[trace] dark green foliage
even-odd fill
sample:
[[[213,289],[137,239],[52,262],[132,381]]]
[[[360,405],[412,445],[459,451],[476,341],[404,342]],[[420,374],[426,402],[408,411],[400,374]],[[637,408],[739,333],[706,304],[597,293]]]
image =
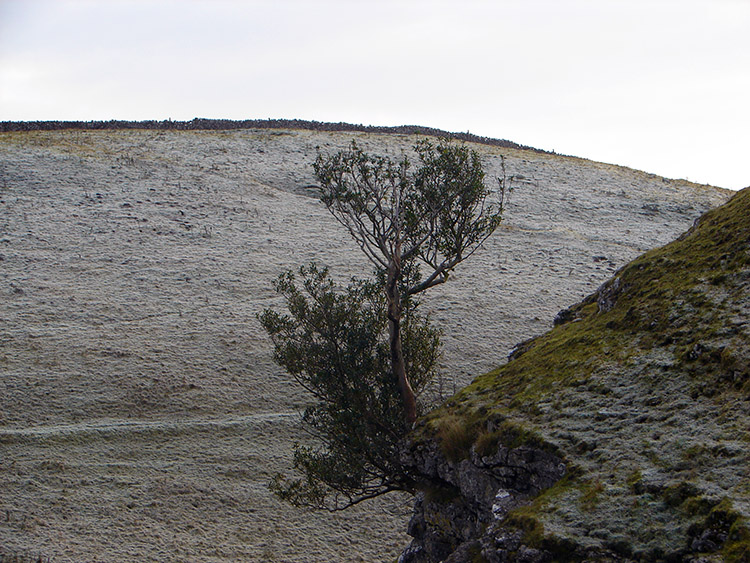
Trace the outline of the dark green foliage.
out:
[[[321,199],[336,220],[344,226],[377,270],[386,298],[392,375],[397,380],[402,400],[403,414],[408,424],[413,424],[417,416],[416,397],[405,362],[401,332],[404,300],[446,281],[454,267],[474,253],[499,225],[502,216],[506,178],[500,179],[496,204],[489,201],[491,193],[484,183],[484,174],[478,154],[464,147],[441,141],[437,146],[424,139],[414,147],[421,165],[413,171],[407,156],[398,161],[365,153],[353,142],[349,151],[342,151],[330,156],[319,155],[314,165]]]
[[[280,276],[275,289],[286,299],[289,316],[267,311],[259,318],[275,344],[275,360],[315,397],[316,403],[305,410],[303,421],[317,440],[317,447],[295,447],[295,467],[305,477],[296,481],[277,476],[271,487],[280,497],[295,504],[338,509],[392,490],[411,490],[415,487],[399,462],[399,446],[420,413],[419,393],[434,375],[439,353],[439,334],[418,311],[418,294],[447,280],[452,269],[475,252],[500,224],[506,180],[501,180],[496,203],[491,203],[478,153],[442,140],[437,146],[424,139],[414,147],[420,165],[414,170],[406,156],[398,161],[365,153],[353,142],[350,149],[329,156],[319,155],[313,166],[323,204],[346,229],[375,267],[373,281],[354,281],[345,289],[336,289],[325,270],[313,266],[301,269],[302,289],[298,288],[291,272]]]
[[[319,155],[314,165],[315,176],[320,182],[321,199],[335,217],[350,233],[376,267],[387,270],[395,258],[404,272],[409,271],[409,283],[401,283],[401,293],[411,295],[446,281],[451,270],[459,263],[473,254],[501,223],[505,191],[498,190],[496,203],[492,204],[479,155],[465,146],[444,142],[436,145],[425,139],[414,146],[420,165],[415,170],[406,156],[399,161],[367,154],[353,142],[350,151],[343,151],[330,156]],[[420,267],[427,267],[430,271],[422,279]]]
[[[294,504],[320,508],[339,509],[390,490],[408,490],[413,486],[398,461],[398,445],[409,429],[402,415],[399,391],[390,371],[384,297],[376,284],[355,279],[345,288],[338,288],[330,278],[327,269],[312,265],[300,269],[301,287],[294,273],[288,272],[280,276],[275,284],[277,292],[284,297],[289,313],[284,315],[268,309],[260,316],[260,321],[275,343],[274,359],[292,375],[315,398],[315,403],[305,409],[302,422],[318,442],[316,447],[295,446],[294,466],[304,477],[298,480],[276,476],[271,488],[282,498]],[[412,299],[405,304],[403,330],[404,354],[417,394],[435,374],[439,347],[439,334],[417,311],[417,303]]]
[[[697,497],[700,492],[693,484],[686,482],[681,482],[668,487],[663,491],[662,496],[666,504],[671,507],[676,507],[681,505],[689,498]]]

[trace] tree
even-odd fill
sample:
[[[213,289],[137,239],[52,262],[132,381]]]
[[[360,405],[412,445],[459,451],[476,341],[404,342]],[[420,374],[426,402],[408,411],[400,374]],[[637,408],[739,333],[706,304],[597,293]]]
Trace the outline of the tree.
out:
[[[398,447],[409,428],[402,414],[400,395],[389,366],[385,296],[378,285],[372,281],[354,280],[345,288],[338,288],[330,278],[328,271],[313,264],[299,269],[298,275],[287,271],[276,280],[275,289],[284,298],[289,314],[282,315],[268,308],[260,316],[260,321],[275,343],[274,358],[317,400],[303,412],[303,424],[319,445],[314,448],[295,445],[294,466],[305,477],[296,480],[277,475],[270,487],[279,497],[295,505],[338,510],[390,491],[413,489],[413,481],[401,465]],[[439,350],[439,334],[417,310],[417,301],[409,300],[404,303],[403,342],[405,363],[418,394],[434,376],[437,367]]]
[[[353,142],[350,150],[327,157],[319,155],[314,165],[315,174],[320,184],[321,199],[336,219],[346,228],[368,258],[381,273],[387,305],[391,369],[399,388],[405,420],[410,424],[415,421],[417,410],[415,393],[405,364],[401,328],[404,300],[446,281],[451,271],[461,262],[473,254],[496,229],[501,222],[505,192],[505,177],[500,181],[495,206],[488,203],[490,192],[484,181],[485,177],[479,155],[465,146],[442,142],[436,145],[424,139],[414,147],[421,165],[412,174],[409,160],[405,157],[395,163],[389,158],[368,155]],[[428,269],[422,278],[422,267]]]
[[[504,174],[493,205],[478,153],[444,141],[436,145],[425,140],[414,146],[419,165],[414,171],[407,157],[397,160],[365,154],[354,142],[349,150],[329,156],[319,155],[313,166],[324,205],[346,228],[376,269],[372,280],[354,280],[345,288],[337,288],[326,269],[313,265],[300,269],[301,288],[296,273],[283,273],[276,282],[276,291],[284,298],[289,314],[282,315],[269,309],[260,314],[260,321],[274,342],[274,359],[311,393],[316,402],[304,410],[303,424],[317,440],[317,447],[295,446],[294,466],[304,477],[296,480],[277,475],[270,487],[278,496],[295,504],[337,510],[393,490],[413,491],[416,483],[399,461],[399,447],[418,414],[418,396],[436,372],[439,352],[439,333],[419,311],[419,295],[428,289],[446,281],[455,266],[473,254],[496,229],[502,217],[505,189]]]

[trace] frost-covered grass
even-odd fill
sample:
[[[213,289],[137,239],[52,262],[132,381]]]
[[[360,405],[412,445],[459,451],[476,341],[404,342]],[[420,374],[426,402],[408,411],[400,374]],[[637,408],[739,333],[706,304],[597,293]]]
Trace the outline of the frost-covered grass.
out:
[[[738,193],[729,203],[706,214],[688,233],[666,246],[649,251],[617,272],[598,292],[567,311],[561,325],[527,343],[513,361],[482,376],[431,415],[422,432],[436,429],[437,442],[457,444],[446,437],[461,436],[461,452],[486,449],[489,437],[475,430],[469,441],[467,429],[479,429],[494,416],[516,421],[527,446],[552,445],[565,455],[572,475],[511,516],[509,523],[523,529],[532,544],[550,546],[571,540],[613,550],[625,556],[656,558],[681,553],[708,529],[728,537],[722,552],[727,561],[744,561],[750,552],[747,523],[750,518],[750,452],[750,263],[750,189]]]
[[[232,131],[55,131],[0,134],[0,519],[10,509],[10,522],[0,522],[0,546],[16,552],[44,553],[58,561],[132,560],[255,561],[392,560],[407,541],[405,532],[409,509],[402,498],[386,499],[338,516],[298,512],[277,502],[266,489],[271,474],[291,467],[291,443],[306,439],[292,421],[308,399],[271,361],[271,345],[254,316],[276,300],[271,281],[282,271],[318,259],[343,281],[370,268],[343,230],[311,195],[312,163],[318,151],[344,149],[354,137],[363,149],[397,155],[414,145],[414,136],[296,131]],[[443,361],[447,393],[500,364],[515,343],[545,331],[557,311],[592,291],[626,261],[684,231],[703,210],[726,199],[726,192],[578,159],[478,145],[492,183],[504,154],[509,173],[521,176],[512,194],[505,225],[425,305],[445,332]]]

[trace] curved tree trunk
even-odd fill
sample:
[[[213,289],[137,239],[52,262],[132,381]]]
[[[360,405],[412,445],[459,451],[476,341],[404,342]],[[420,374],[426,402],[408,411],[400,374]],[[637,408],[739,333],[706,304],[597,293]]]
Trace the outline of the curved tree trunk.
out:
[[[400,265],[397,260],[393,260],[389,266],[386,286],[387,308],[391,361],[393,373],[397,381],[402,399],[405,419],[410,427],[416,421],[416,397],[407,375],[405,362],[402,349],[401,328],[401,297],[399,291]]]

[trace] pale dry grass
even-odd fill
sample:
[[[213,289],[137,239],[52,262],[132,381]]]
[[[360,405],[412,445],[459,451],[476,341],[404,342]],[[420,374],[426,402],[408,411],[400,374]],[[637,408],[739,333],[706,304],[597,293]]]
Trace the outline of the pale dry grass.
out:
[[[1,134],[0,142],[0,553],[38,553],[58,561],[390,561],[407,542],[408,498],[386,498],[338,515],[303,512],[278,503],[265,487],[272,473],[289,469],[293,441],[304,440],[295,418],[308,399],[270,360],[270,345],[255,316],[263,307],[279,305],[270,283],[282,271],[314,259],[328,264],[340,280],[370,268],[337,223],[305,188],[313,183],[310,165],[317,150],[336,150],[355,138],[365,149],[399,155],[414,143],[407,136],[289,131],[172,132],[164,131],[62,131]],[[465,385],[471,377],[500,364],[513,344],[547,329],[555,313],[594,289],[618,267],[647,248],[666,242],[687,228],[700,213],[728,197],[723,191],[670,182],[638,172],[579,160],[492,147],[479,147],[491,176],[499,173],[500,154],[505,154],[511,173],[522,177],[512,195],[505,226],[427,304],[435,321],[445,328],[445,391]]]

